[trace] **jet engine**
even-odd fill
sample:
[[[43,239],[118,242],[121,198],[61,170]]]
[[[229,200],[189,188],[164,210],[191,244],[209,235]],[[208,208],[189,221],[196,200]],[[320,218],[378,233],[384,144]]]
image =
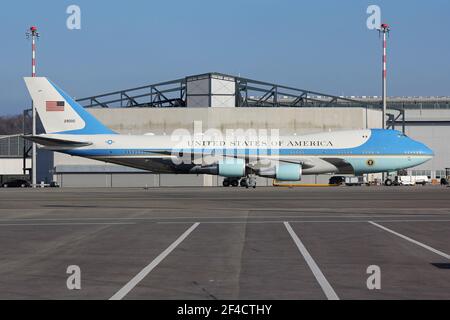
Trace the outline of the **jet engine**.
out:
[[[192,173],[217,175],[229,178],[240,178],[245,176],[246,168],[246,164],[244,159],[232,158],[226,158],[213,165],[203,166],[198,166],[194,167],[191,171]]]
[[[258,175],[264,177],[273,178],[282,181],[300,181],[302,174],[302,165],[300,164],[285,163],[281,163],[274,166],[266,168],[260,168],[257,172]]]
[[[244,159],[230,158],[226,158],[218,163],[218,175],[225,177],[241,177],[245,176],[245,172],[246,166],[245,161]]]

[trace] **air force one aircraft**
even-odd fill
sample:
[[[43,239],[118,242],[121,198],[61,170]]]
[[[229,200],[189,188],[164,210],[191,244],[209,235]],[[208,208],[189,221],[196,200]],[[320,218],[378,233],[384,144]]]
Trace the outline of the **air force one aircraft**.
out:
[[[34,136],[27,136],[23,138],[36,142],[40,147],[74,156],[78,156],[146,170],[155,173],[211,174],[225,177],[224,186],[240,184],[247,187],[256,187],[256,176],[268,177],[283,181],[300,181],[303,175],[320,174],[351,174],[360,175],[366,173],[388,172],[417,166],[433,158],[433,151],[423,144],[410,138],[398,131],[377,129],[330,132],[297,136],[281,136],[274,140],[259,137],[240,139],[209,139],[205,137],[198,139],[188,137],[181,141],[169,136],[146,135],[140,136],[118,134],[104,125],[53,83],[45,77],[25,78],[26,84],[46,133]],[[199,156],[212,157],[218,160],[198,161]]]

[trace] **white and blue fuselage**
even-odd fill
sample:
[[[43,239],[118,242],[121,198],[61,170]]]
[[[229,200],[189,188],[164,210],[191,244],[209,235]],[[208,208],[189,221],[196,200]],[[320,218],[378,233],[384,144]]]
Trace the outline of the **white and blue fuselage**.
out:
[[[303,163],[303,174],[339,173],[356,174],[384,172],[394,171],[417,166],[433,158],[433,151],[423,144],[408,137],[400,132],[393,130],[370,129],[366,130],[339,131],[299,136],[282,136],[268,147],[236,146],[236,143],[229,142],[225,144],[215,142],[220,146],[209,146],[213,144],[207,139],[199,141],[187,139],[184,145],[168,136],[154,136],[150,135],[142,136],[111,134],[85,135],[45,135],[46,137],[71,141],[88,142],[93,144],[67,150],[62,147],[58,151],[74,156],[78,156],[137,168],[155,172],[174,173],[189,173],[198,163],[184,161],[181,165],[177,158],[187,158],[188,154],[209,156],[213,153],[247,159],[248,163],[263,159],[268,159],[293,163]],[[260,140],[243,141],[239,144],[256,145],[263,145]],[[54,151],[59,147],[52,147]]]
[[[102,124],[64,92],[46,78],[24,78],[43,125],[47,133],[25,138],[37,142],[42,147],[74,156],[78,156],[132,167],[156,173],[201,173],[214,174],[234,178],[256,175],[284,180],[300,180],[303,174],[320,174],[327,173],[356,174],[390,172],[417,166],[433,158],[433,151],[423,144],[410,138],[398,131],[377,129],[342,131],[292,136],[266,137],[239,137],[223,139],[193,136],[175,140],[173,136],[141,135],[121,135],[111,130]]]

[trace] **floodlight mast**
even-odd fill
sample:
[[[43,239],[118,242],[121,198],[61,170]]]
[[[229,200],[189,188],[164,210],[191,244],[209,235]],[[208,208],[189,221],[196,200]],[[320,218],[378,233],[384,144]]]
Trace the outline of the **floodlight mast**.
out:
[[[382,128],[386,130],[386,124],[387,102],[387,36],[390,31],[390,27],[388,24],[382,23],[378,30],[379,34],[383,33],[383,47],[382,70]],[[383,183],[386,181],[387,173],[383,171],[382,176]]]
[[[27,39],[31,38],[32,44],[32,69],[31,76],[36,78],[36,39],[40,37],[38,30],[36,26],[31,26],[26,34]],[[37,183],[37,150],[36,143],[32,142],[32,147],[32,187],[36,189]],[[35,136],[36,134],[36,110],[32,100],[32,135]]]
[[[382,114],[382,128],[385,129],[386,127],[386,120],[387,98],[387,36],[390,32],[390,28],[388,24],[383,23],[378,30],[381,35],[382,32],[383,36],[383,47],[382,70],[382,103],[383,107]]]

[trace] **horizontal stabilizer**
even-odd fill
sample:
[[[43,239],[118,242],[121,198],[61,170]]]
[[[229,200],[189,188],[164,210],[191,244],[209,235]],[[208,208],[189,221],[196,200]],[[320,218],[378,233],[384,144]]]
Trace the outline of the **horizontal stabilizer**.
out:
[[[90,142],[86,142],[76,141],[61,139],[47,137],[37,136],[23,136],[24,139],[34,142],[45,147],[45,148],[52,149],[69,149],[83,147],[88,146],[93,144]]]

